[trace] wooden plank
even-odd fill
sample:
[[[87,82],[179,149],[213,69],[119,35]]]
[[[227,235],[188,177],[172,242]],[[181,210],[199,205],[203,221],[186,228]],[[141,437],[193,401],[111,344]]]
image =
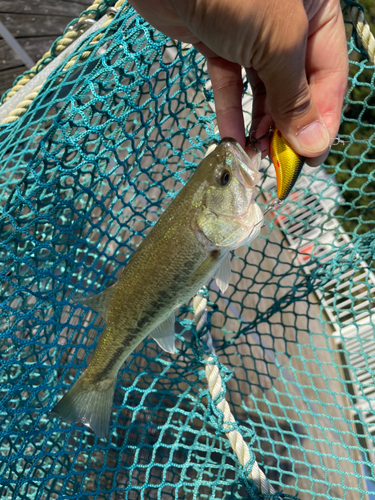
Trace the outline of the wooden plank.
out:
[[[16,53],[8,46],[4,40],[0,38],[0,95],[1,95],[12,86],[15,78],[26,70],[26,68]],[[35,37],[33,38],[22,38],[18,39],[21,46],[25,49],[32,59],[36,62],[48,51],[56,37]]]
[[[11,88],[16,77],[26,71],[26,67],[22,65],[22,66],[17,67],[8,69],[0,72],[0,96],[9,89]]]
[[[72,3],[77,3],[81,4],[86,8],[92,5],[94,0],[79,0],[79,2],[78,2],[74,0],[60,0],[62,1],[69,4]]]
[[[0,37],[0,72],[1,72],[7,69],[14,68],[21,66],[24,66],[19,56],[12,50],[10,48],[6,42]]]
[[[83,42],[92,34],[102,27],[108,19],[108,15],[104,15],[82,34],[68,46],[58,55],[47,64],[17,92],[4,103],[0,108],[0,112],[1,120],[5,119],[12,110],[26,97],[37,88],[37,86],[43,85],[46,80],[50,78],[51,72],[58,68],[61,64],[65,64],[66,58],[71,54],[77,53],[76,52],[77,47]]]
[[[2,0],[0,6],[0,13],[15,14],[51,16],[61,16],[65,17],[69,14],[71,19],[79,16],[92,2],[89,0],[88,5],[74,1],[70,2],[61,2],[61,1],[54,3],[46,0],[42,0],[38,2],[29,2],[17,0],[17,1]]]
[[[44,37],[39,37],[17,38],[20,44],[27,52],[30,56],[36,62],[50,49],[52,44],[56,38],[49,36]]]
[[[3,40],[8,44],[12,51],[16,53],[22,61],[25,66],[30,69],[34,66],[34,62],[27,53],[24,49],[5,26],[1,21],[0,24],[0,35]]]
[[[16,38],[20,37],[43,36],[52,36],[56,38],[62,34],[68,23],[72,21],[73,17],[69,15],[56,17],[56,16],[24,14],[4,14],[0,13],[0,20],[12,34]]]
[[[34,61],[38,61],[50,48],[55,39],[61,36],[69,22],[80,15],[87,8],[92,5],[93,0],[61,0],[57,3],[53,3],[47,0],[40,0],[36,2],[31,2],[24,0],[5,0],[0,3],[0,20],[18,41]],[[2,38],[0,38],[0,96],[11,87],[16,76],[22,74],[26,69],[19,57],[8,47]]]

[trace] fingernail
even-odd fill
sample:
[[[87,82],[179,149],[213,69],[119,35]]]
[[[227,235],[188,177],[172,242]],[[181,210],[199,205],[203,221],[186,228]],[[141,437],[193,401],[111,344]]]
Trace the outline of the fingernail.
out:
[[[325,125],[318,121],[315,121],[303,128],[298,132],[296,137],[299,144],[301,148],[307,152],[316,154],[321,153],[329,147],[330,143],[330,136],[328,130]]]

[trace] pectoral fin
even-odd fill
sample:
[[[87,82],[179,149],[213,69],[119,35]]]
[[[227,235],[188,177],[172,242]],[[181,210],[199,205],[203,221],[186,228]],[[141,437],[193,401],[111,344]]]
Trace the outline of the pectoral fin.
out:
[[[215,279],[216,283],[220,290],[224,293],[227,289],[228,288],[231,274],[231,269],[230,254],[228,253],[226,257],[225,257],[217,271]]]
[[[158,343],[161,348],[165,351],[173,354],[175,351],[174,343],[175,345],[175,331],[174,327],[175,321],[175,315],[174,311],[171,315],[154,330],[150,334],[153,339]]]
[[[93,309],[104,318],[105,320],[109,304],[115,290],[116,283],[109,287],[102,292],[91,297],[83,299],[78,299],[76,302],[89,307]]]

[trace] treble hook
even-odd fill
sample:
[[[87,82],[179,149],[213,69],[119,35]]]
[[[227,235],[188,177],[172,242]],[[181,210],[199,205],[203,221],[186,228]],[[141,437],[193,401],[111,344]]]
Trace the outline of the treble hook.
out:
[[[269,131],[265,134],[258,138],[254,138],[253,135],[253,133],[249,134],[246,138],[246,147],[251,146],[249,145],[253,146],[254,149],[257,150],[256,144],[262,140],[268,137],[271,137],[272,134],[274,129],[274,126],[270,126]]]
[[[268,132],[260,137],[258,138],[254,138],[252,134],[249,134],[246,138],[246,146],[252,145],[252,146],[256,151],[257,149],[256,145],[262,140],[268,137],[271,137],[274,131],[275,127],[274,125],[271,125]],[[264,216],[270,211],[283,204],[285,200],[278,199],[278,198],[270,202],[263,213]],[[266,227],[267,223],[263,221],[261,228]],[[256,226],[260,224],[262,222],[257,222]]]
[[[281,200],[277,198],[271,201],[266,208],[263,213],[263,217],[264,216],[269,212],[279,207],[283,204],[285,200]],[[262,224],[261,229],[267,225],[268,223],[263,220],[263,224]],[[261,224],[261,221],[254,225],[256,226],[260,224]]]

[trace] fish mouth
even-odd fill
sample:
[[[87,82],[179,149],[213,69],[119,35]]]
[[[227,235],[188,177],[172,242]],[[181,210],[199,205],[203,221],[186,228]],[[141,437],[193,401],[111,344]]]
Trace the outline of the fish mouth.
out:
[[[224,137],[219,143],[218,145],[223,145],[225,149],[226,147],[230,149],[240,161],[246,161],[247,156],[245,152],[238,142],[234,139],[230,137]]]
[[[249,157],[247,154],[238,142],[234,139],[230,137],[224,137],[219,143],[218,145],[221,145],[229,147],[239,160],[245,163],[249,162]]]
[[[220,142],[224,147],[229,149],[236,159],[238,163],[237,172],[237,178],[246,188],[253,188],[260,181],[261,175],[259,171],[261,157],[261,153],[254,150],[254,155],[251,157],[247,154],[236,140],[229,137],[225,137]]]

